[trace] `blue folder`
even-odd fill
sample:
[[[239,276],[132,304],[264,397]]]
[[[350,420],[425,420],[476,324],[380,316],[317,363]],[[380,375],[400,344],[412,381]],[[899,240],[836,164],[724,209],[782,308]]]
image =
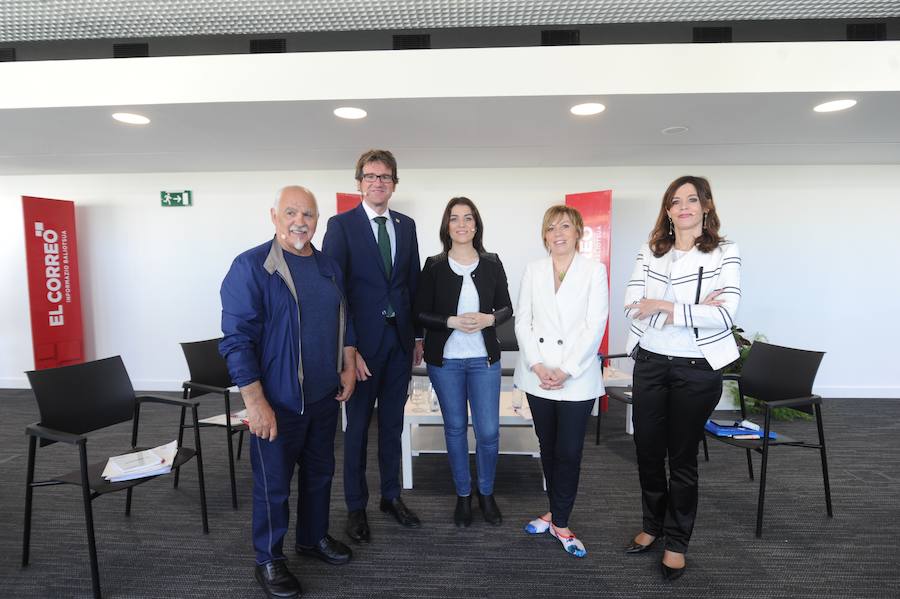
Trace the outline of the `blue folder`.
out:
[[[737,438],[744,439],[761,439],[763,435],[763,431],[737,426],[723,426],[709,419],[705,425],[705,429],[716,436]],[[774,431],[769,431],[769,439],[774,439],[778,437]]]

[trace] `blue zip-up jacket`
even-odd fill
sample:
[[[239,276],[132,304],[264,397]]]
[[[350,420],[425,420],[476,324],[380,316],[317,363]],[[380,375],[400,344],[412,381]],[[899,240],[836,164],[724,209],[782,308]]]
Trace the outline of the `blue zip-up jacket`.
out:
[[[300,308],[292,277],[279,244],[274,239],[240,254],[233,262],[221,286],[222,317],[221,326],[224,337],[220,345],[220,353],[225,359],[233,382],[240,388],[260,380],[269,405],[302,414],[305,408],[302,394],[303,372],[300,342]],[[339,291],[341,299],[339,311],[337,338],[337,371],[341,373],[344,346],[355,346],[355,334],[347,316],[343,276],[337,264],[333,259],[313,248],[313,252],[320,275],[332,281]]]

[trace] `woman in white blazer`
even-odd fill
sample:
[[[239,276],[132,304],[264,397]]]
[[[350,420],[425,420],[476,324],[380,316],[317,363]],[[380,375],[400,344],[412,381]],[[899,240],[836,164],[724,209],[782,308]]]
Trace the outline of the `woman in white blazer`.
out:
[[[706,422],[721,397],[723,368],[739,357],[731,330],[739,303],[741,262],[736,244],[724,240],[718,233],[720,225],[709,182],[703,177],[683,176],[672,182],[665,191],[656,224],[647,243],[641,249],[626,290],[625,315],[631,321],[626,351],[634,357],[633,398],[634,437],[642,496],[643,530],[624,549],[629,555],[647,552],[659,537],[666,537],[661,569],[665,580],[677,579],[685,572],[685,556],[695,521],[698,498],[697,453]],[[669,476],[665,472],[668,457]]]
[[[584,544],[571,532],[568,522],[577,491],[586,424],[594,401],[604,393],[598,350],[605,330],[608,313],[608,280],[604,265],[581,256],[578,251],[584,223],[578,210],[558,204],[548,209],[543,218],[542,238],[549,257],[528,264],[524,273],[517,305],[515,330],[519,347],[519,358],[515,373],[515,385],[527,394],[539,443],[550,508],[548,512],[527,524],[525,530],[530,534],[549,533],[559,540],[568,553],[577,557],[586,556]]]

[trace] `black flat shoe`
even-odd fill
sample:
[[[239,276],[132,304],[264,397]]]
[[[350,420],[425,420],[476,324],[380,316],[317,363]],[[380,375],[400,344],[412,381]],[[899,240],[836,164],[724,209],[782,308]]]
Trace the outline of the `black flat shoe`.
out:
[[[661,567],[662,575],[664,580],[669,582],[674,581],[681,577],[684,573],[686,569],[686,565],[680,568],[672,568],[661,562]]]
[[[469,496],[458,496],[454,513],[454,523],[458,528],[469,527],[472,521],[471,500],[471,495]]]
[[[493,494],[489,495],[483,495],[479,494],[478,497],[479,506],[483,514],[485,521],[492,525],[497,526],[502,525],[502,515],[497,505]]]
[[[301,595],[301,585],[295,576],[288,570],[286,560],[282,559],[255,566],[255,577],[258,582],[268,597],[274,599],[295,599]]]
[[[400,497],[390,500],[382,498],[380,502],[380,507],[381,511],[392,515],[402,526],[410,528],[419,528],[421,525],[419,518],[408,508]]]
[[[370,543],[370,533],[365,510],[355,510],[348,513],[348,520],[346,528],[346,533],[351,540],[357,543]]]
[[[625,547],[624,552],[626,554],[638,554],[646,552],[650,550],[660,537],[655,537],[651,542],[645,545],[636,542],[633,538],[630,544]]]
[[[335,565],[340,565],[348,563],[352,557],[352,551],[347,545],[333,538],[329,535],[325,535],[316,545],[310,547],[298,545],[294,548],[298,554],[313,556],[327,563]]]

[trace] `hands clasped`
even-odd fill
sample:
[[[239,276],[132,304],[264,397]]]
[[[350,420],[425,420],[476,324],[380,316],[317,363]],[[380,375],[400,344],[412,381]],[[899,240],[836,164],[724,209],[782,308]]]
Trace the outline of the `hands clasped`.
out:
[[[448,328],[459,330],[466,333],[473,333],[494,325],[494,315],[477,312],[470,312],[454,316],[449,317],[447,323]]]
[[[540,388],[546,390],[558,390],[563,388],[564,382],[568,379],[570,375],[559,368],[547,368],[541,362],[532,366],[532,370],[538,377],[540,381]]]

